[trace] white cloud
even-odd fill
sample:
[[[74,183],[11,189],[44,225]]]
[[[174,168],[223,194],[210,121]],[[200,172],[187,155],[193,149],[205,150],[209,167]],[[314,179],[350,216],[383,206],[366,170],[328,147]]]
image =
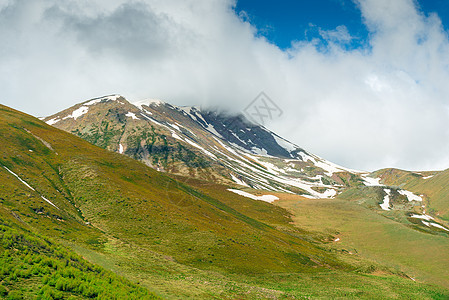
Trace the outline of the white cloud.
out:
[[[327,44],[325,52],[319,40],[295,42],[290,49],[283,51],[259,36],[256,29],[233,11],[234,1],[206,0],[157,0],[137,1],[115,0],[0,0],[0,80],[2,88],[1,103],[36,115],[48,115],[86,99],[107,94],[120,93],[133,100],[150,97],[161,98],[179,105],[206,104],[223,106],[235,111],[242,111],[260,91],[265,91],[284,111],[283,117],[272,122],[269,127],[303,147],[331,160],[349,167],[368,170],[391,166],[410,169],[439,169],[449,167],[449,84],[449,39],[437,15],[426,16],[418,11],[413,0],[358,0],[362,16],[370,31],[369,49],[348,50],[343,46],[353,40],[344,24],[331,31],[318,30]]]

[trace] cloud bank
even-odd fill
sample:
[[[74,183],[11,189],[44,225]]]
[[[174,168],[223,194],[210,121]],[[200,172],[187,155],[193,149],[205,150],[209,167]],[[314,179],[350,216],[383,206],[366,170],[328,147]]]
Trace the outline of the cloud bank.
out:
[[[266,40],[244,17],[236,14],[233,0],[156,0],[136,1],[114,0],[0,0],[0,81],[2,88],[0,102],[37,116],[49,115],[86,99],[117,92],[132,100],[159,98],[178,105],[206,105],[219,106],[236,112],[241,111],[262,91],[269,95],[284,112],[283,116],[272,121],[268,127],[303,147],[327,159],[351,168],[370,170],[386,167],[397,167],[407,169],[443,169],[449,167],[449,39],[437,15],[423,15],[413,0],[358,0],[357,4],[370,34],[366,47],[351,49],[347,46],[353,38],[343,24],[330,31],[318,30],[320,36],[308,41],[294,41],[290,49],[283,51]]]

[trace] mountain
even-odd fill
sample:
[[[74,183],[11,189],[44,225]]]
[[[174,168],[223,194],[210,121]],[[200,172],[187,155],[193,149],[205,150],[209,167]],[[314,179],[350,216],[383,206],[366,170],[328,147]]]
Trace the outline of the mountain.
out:
[[[3,157],[0,161],[0,171],[8,183],[2,189],[2,197],[13,207],[19,206],[18,218],[27,223],[38,217],[46,217],[46,232],[57,235],[59,230],[63,230],[65,236],[85,242],[78,232],[88,230],[92,224],[97,230],[89,234],[88,240],[104,232],[108,232],[118,238],[139,244],[149,243],[148,247],[171,256],[177,261],[194,266],[209,266],[216,269],[245,270],[247,266],[235,260],[235,256],[246,257],[247,263],[257,265],[255,261],[266,261],[260,270],[280,270],[300,269],[307,265],[333,265],[333,258],[312,244],[312,240],[307,241],[307,235],[288,227],[288,219],[282,210],[270,214],[280,214],[273,223],[263,223],[263,213],[256,219],[242,214],[234,208],[217,199],[235,196],[223,187],[217,186],[214,198],[125,156],[101,149],[72,135],[3,108],[3,134],[5,141],[2,146]],[[279,223],[286,227],[288,234],[275,228]],[[208,248],[190,252],[202,244],[207,244]],[[222,254],[214,258],[210,257],[211,253]],[[8,194],[15,195],[14,203]],[[256,203],[262,207],[267,203]]]
[[[235,115],[192,107],[181,107],[169,104],[159,100],[147,100],[131,103],[118,94],[85,101],[61,112],[43,119],[48,124],[72,133],[100,147],[123,154],[140,161],[157,170],[181,176],[234,186],[234,192],[242,194],[238,189],[257,190],[292,193],[310,199],[334,198],[340,195],[363,195],[368,189],[372,195],[369,205],[372,209],[383,210],[401,210],[418,226],[430,232],[449,230],[448,224],[443,220],[429,219],[427,212],[432,211],[430,207],[426,209],[426,204],[430,198],[424,195],[422,189],[407,189],[394,182],[381,183],[386,177],[379,177],[380,171],[371,173],[352,170],[337,165],[317,156],[286,140],[262,126],[250,123],[243,115]],[[271,201],[276,198],[267,197],[266,201]],[[405,183],[405,177],[398,181]]]
[[[428,212],[434,216],[442,220],[447,224],[449,224],[449,189],[447,184],[449,181],[449,169],[442,171],[435,171],[413,172],[395,169],[383,169],[375,172],[373,175],[378,176],[387,185],[395,186],[415,192],[415,193],[423,195],[424,200],[424,204]]]
[[[412,281],[409,276],[397,268],[386,266],[367,258],[334,248],[335,234],[316,233],[293,224],[293,214],[278,206],[240,196],[229,190],[230,185],[173,175],[158,171],[127,156],[100,148],[73,135],[48,125],[38,119],[0,105],[0,133],[2,144],[0,151],[0,214],[2,246],[2,258],[11,263],[11,257],[16,260],[13,276],[6,272],[3,264],[0,268],[1,284],[8,293],[20,290],[25,296],[36,297],[42,287],[50,293],[65,293],[54,297],[90,297],[81,292],[82,281],[75,283],[75,288],[69,290],[64,278],[73,278],[75,271],[64,270],[60,263],[86,260],[90,261],[75,266],[80,277],[95,281],[90,273],[103,274],[114,272],[128,279],[116,279],[124,283],[119,286],[130,299],[133,293],[144,293],[137,285],[146,288],[149,297],[180,298],[242,298],[355,297],[375,297],[392,298],[398,295],[410,298],[448,298],[449,293],[445,288]],[[93,126],[85,132],[101,132],[97,139],[108,142],[108,133],[119,129],[105,122],[100,129]],[[23,272],[38,265],[43,260],[42,268],[62,271],[48,276]],[[76,121],[92,109],[86,103],[70,113],[69,121]],[[136,124],[143,116],[130,105],[124,115]],[[272,192],[278,197],[301,201],[305,198],[289,193]],[[122,119],[121,110],[114,114],[116,107],[111,107],[107,114],[110,119]],[[44,257],[35,261],[31,252],[21,252],[25,246]],[[97,286],[115,282],[112,274]],[[13,235],[19,236],[14,243],[8,242]],[[92,110],[93,116],[101,117],[101,112]],[[94,99],[107,104],[113,100]],[[124,139],[119,141],[125,151]],[[51,248],[46,241],[56,245]],[[38,241],[34,247],[30,241]],[[117,138],[111,134],[109,140]],[[222,175],[217,171],[216,179]],[[61,120],[68,115],[61,114]]]
[[[369,173],[350,170],[332,163],[312,154],[259,125],[252,124],[242,115],[233,115],[192,107],[179,107],[157,100],[147,100],[131,104],[122,96],[114,95],[89,100],[44,119],[46,123],[74,134],[94,144],[106,149],[127,155],[143,162],[156,169],[174,174],[223,183],[236,183],[241,186],[272,191],[290,192],[312,198],[326,198],[333,197],[348,186],[361,185],[365,182],[361,175]]]

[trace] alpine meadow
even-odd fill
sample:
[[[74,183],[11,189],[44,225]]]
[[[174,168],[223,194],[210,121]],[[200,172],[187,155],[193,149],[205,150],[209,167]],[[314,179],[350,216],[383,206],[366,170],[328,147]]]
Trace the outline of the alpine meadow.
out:
[[[221,0],[90,0],[0,0],[0,81],[3,91],[0,103],[0,299],[376,299],[449,299],[449,107],[447,102],[449,73],[449,4],[435,0],[361,0],[277,1]]]

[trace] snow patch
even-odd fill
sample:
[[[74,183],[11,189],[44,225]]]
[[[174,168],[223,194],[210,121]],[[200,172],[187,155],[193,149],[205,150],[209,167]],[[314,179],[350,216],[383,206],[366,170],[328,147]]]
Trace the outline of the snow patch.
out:
[[[88,102],[83,105],[89,106],[93,105],[102,101],[102,98],[98,99],[95,99]]]
[[[53,125],[62,120],[58,118],[60,117],[54,117],[56,118],[51,119],[45,122],[49,125]]]
[[[22,179],[15,173],[5,166],[3,166],[7,171],[13,175],[26,186],[30,189],[34,191],[36,190],[32,187],[26,182]]]
[[[124,153],[124,148],[122,144],[120,142],[119,147],[119,153],[122,154]]]
[[[425,179],[429,179],[435,176],[433,175],[429,175],[431,176],[422,177],[422,179],[427,180]]]
[[[174,124],[169,123],[167,124],[179,131],[181,131],[180,127],[179,126]]]
[[[430,225],[444,230],[447,231],[449,231],[449,229],[446,228],[439,224],[434,223],[430,223]]]
[[[130,118],[137,120],[139,119],[134,113],[130,112],[129,112],[124,116],[128,117],[132,117]]]
[[[416,218],[425,220],[429,221],[434,219],[434,218],[428,215],[420,215],[414,214],[409,217],[414,218]]]
[[[446,231],[449,231],[449,229],[446,228],[439,224],[428,222],[427,222],[423,220],[422,219],[422,223],[427,226],[430,227],[432,226],[435,227],[442,229]]]
[[[382,204],[380,204],[380,207],[384,210],[388,210],[386,211],[390,210],[389,208],[390,204],[390,200],[391,190],[389,189],[384,189],[384,191],[386,194],[385,196]]]
[[[192,141],[188,140],[190,139],[185,139],[186,142],[195,147],[201,150],[207,155],[215,159],[216,159],[216,156],[202,147]]]
[[[13,175],[22,183],[26,186],[33,191],[37,192],[37,191],[15,173],[5,166],[3,166],[7,171]],[[60,209],[50,201],[41,195],[39,195],[41,198],[56,208]]]
[[[326,161],[315,161],[315,166],[320,168],[326,171],[325,174],[330,177],[335,173],[344,171],[346,170],[344,170],[338,166],[330,162]]]
[[[263,201],[270,203],[271,203],[276,200],[279,200],[279,198],[273,195],[267,195],[257,196],[240,190],[232,189],[227,189],[227,190],[245,197],[250,198],[254,200],[258,200]]]
[[[168,127],[152,118],[147,116],[148,115],[142,114],[141,114],[143,117],[152,122],[160,126],[162,126],[168,128]]]
[[[422,197],[416,195],[409,191],[403,190],[398,190],[398,191],[401,195],[405,195],[407,197],[408,201],[423,201]]]
[[[249,187],[249,185],[232,174],[230,174],[233,181],[234,181],[238,184],[244,186]]]
[[[181,137],[172,130],[171,131],[172,137],[176,139],[178,139],[182,141],[184,141]]]
[[[365,186],[384,186],[384,185],[380,183],[381,178],[376,178],[368,177],[369,174],[364,174],[366,175],[362,175],[361,177],[364,181]]]
[[[311,161],[315,166],[324,170],[326,175],[330,177],[335,173],[341,172],[358,173],[363,173],[363,172],[346,168],[345,168],[334,163],[328,161],[315,155],[309,155],[302,151],[299,154],[303,162]]]
[[[207,125],[206,130],[207,130],[218,137],[224,139],[222,135],[216,131],[216,129],[212,126],[214,125],[208,124]]]
[[[238,156],[240,155],[236,153],[232,148],[225,145],[225,144],[215,137],[213,138],[223,147],[228,151],[233,154],[237,156]]]
[[[325,192],[320,195],[320,197],[327,198],[332,198],[336,196],[337,195],[337,191],[333,189],[327,189]]]
[[[133,102],[132,104],[142,110],[143,109],[142,105],[149,106],[153,105],[155,106],[159,106],[166,103],[158,99],[146,99],[141,101]]]
[[[150,115],[153,115],[153,113],[145,109],[142,109],[142,111]]]
[[[251,152],[254,154],[264,156],[268,156],[268,153],[266,149],[262,148],[252,147]]]
[[[43,196],[41,196],[42,199],[51,205],[58,209],[60,209],[55,205],[51,202],[51,201],[47,199]]]
[[[104,100],[116,101],[116,100],[122,96],[118,95],[109,95],[111,96],[107,96],[100,98],[92,99],[92,100],[86,103],[83,104],[86,106],[90,106],[98,103]]]
[[[273,138],[275,139],[276,143],[290,153],[293,151],[294,151],[299,148],[299,147],[286,140],[282,138],[281,138],[274,134],[272,134]]]
[[[198,120],[199,120],[203,122],[204,124],[208,124],[208,122],[206,122],[206,121],[203,117],[201,113],[198,109],[197,107],[191,107],[191,110],[190,110],[192,114],[194,114],[198,122]]]
[[[67,116],[62,119],[64,120],[69,118],[73,118],[75,120],[81,116],[87,113],[89,109],[89,108],[85,106],[81,106],[81,107],[73,111],[72,114]]]

